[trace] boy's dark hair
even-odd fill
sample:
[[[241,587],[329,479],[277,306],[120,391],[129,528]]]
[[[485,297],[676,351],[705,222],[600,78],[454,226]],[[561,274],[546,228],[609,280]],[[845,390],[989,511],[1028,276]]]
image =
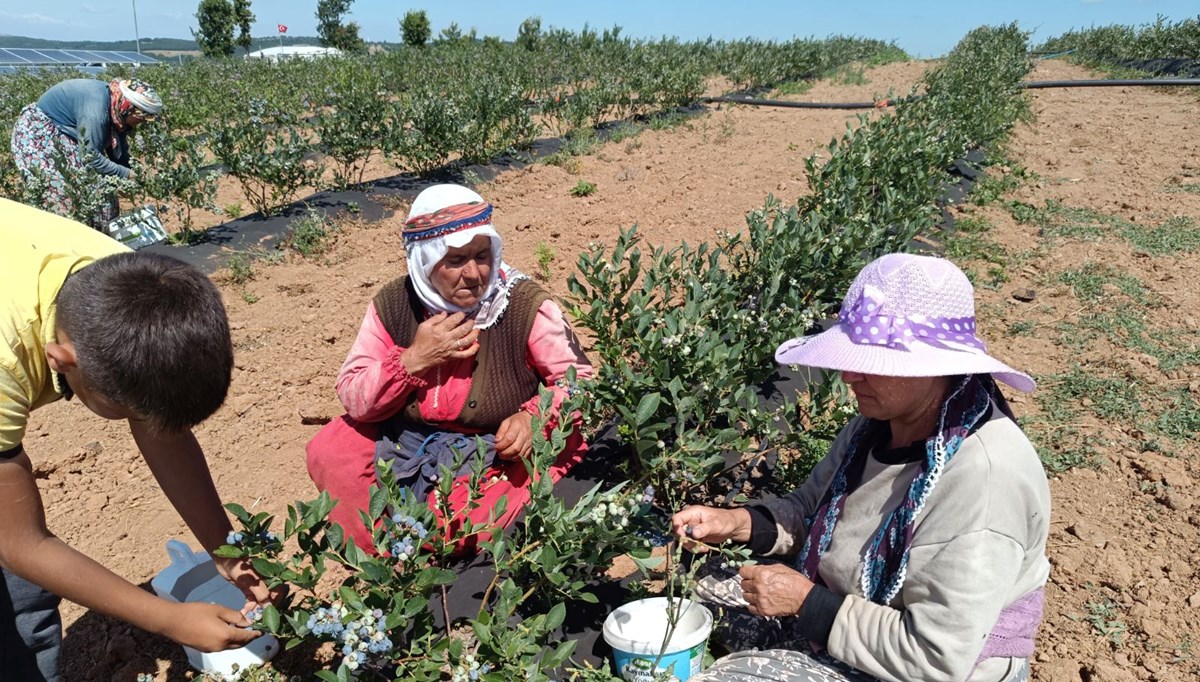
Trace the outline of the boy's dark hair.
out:
[[[56,323],[70,338],[88,388],[149,421],[157,428],[173,431],[187,429],[205,420],[223,404],[231,381],[233,350],[226,312],[219,291],[205,275],[188,264],[168,256],[146,253],[123,253],[102,258],[70,275],[58,294]]]

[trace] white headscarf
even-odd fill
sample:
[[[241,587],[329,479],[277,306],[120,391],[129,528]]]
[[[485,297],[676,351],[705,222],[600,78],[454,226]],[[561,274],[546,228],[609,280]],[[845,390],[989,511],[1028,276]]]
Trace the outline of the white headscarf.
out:
[[[486,329],[498,320],[507,306],[507,294],[514,284],[527,276],[507,266],[502,260],[502,239],[489,222],[488,224],[467,228],[441,236],[406,242],[406,250],[409,275],[418,296],[429,310],[435,312],[462,312],[475,316],[476,327]],[[450,248],[461,248],[480,235],[487,235],[491,241],[492,267],[487,285],[479,303],[471,309],[465,309],[444,299],[432,284],[430,276],[435,265],[444,258]],[[456,184],[441,184],[426,188],[414,200],[407,219],[436,212],[450,206],[475,202],[484,203],[484,199],[471,189]]]

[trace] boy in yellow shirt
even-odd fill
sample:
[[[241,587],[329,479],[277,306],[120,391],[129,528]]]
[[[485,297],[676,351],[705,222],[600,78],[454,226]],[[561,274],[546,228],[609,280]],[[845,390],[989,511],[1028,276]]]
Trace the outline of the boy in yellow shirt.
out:
[[[204,651],[213,651],[242,645],[257,636],[241,613],[215,605],[170,603],[138,588],[62,542],[47,529],[40,495],[22,441],[30,412],[55,400],[74,397],[102,418],[126,420],[147,465],[172,504],[207,551],[221,546],[231,529],[192,428],[216,411],[226,397],[233,363],[230,333],[220,293],[202,273],[174,258],[134,252],[89,227],[0,198],[0,574],[0,678],[27,680],[57,680],[61,624],[57,608],[61,597]],[[274,598],[247,562],[217,558],[218,570],[243,590],[249,602],[262,603]]]

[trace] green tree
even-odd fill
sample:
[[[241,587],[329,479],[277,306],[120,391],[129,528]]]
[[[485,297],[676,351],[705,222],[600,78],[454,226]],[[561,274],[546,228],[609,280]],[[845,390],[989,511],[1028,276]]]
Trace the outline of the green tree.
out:
[[[317,5],[318,35],[323,46],[332,47],[339,49],[345,52],[365,52],[365,43],[359,35],[359,24],[352,22],[343,22],[344,15],[349,12],[354,0],[319,0]]]
[[[440,31],[439,40],[446,42],[458,42],[464,39],[462,31],[456,22],[452,22],[450,25]]]
[[[199,29],[191,31],[203,55],[210,57],[224,57],[233,56],[235,49],[234,33],[236,21],[234,6],[227,0],[201,0],[195,16],[198,22]]]
[[[515,43],[519,46],[531,51],[535,50],[539,47],[541,36],[541,18],[536,16],[528,18],[520,25]]]
[[[401,31],[403,42],[408,45],[415,47],[421,47],[428,43],[431,37],[431,27],[430,22],[424,10],[411,10],[406,13],[401,21]]]
[[[256,18],[251,9],[251,0],[233,0],[233,8],[235,20],[238,30],[238,35],[235,42],[238,46],[242,47],[245,53],[249,54],[253,39],[251,35],[252,25]]]

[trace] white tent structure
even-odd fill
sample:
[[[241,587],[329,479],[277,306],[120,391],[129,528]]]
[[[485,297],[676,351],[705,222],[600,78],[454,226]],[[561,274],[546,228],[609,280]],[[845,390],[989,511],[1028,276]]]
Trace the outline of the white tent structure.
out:
[[[250,53],[245,58],[250,59],[265,59],[275,61],[294,58],[301,58],[310,59],[325,56],[339,56],[343,54],[338,48],[304,45],[292,45],[267,48]]]

